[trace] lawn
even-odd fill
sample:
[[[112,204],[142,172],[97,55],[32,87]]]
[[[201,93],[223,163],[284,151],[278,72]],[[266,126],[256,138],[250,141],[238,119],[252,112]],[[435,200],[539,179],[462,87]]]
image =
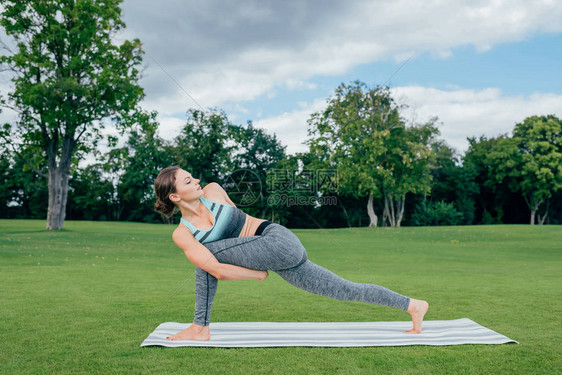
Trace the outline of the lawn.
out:
[[[414,298],[427,300],[431,306],[425,320],[468,318],[517,341],[521,344],[484,345],[333,348],[309,347],[255,348],[140,347],[141,341],[161,323],[168,321],[190,323],[193,318],[194,292],[194,267],[170,238],[175,226],[138,223],[67,221],[62,231],[45,231],[45,220],[0,220],[0,362],[0,373],[153,374],[175,373],[198,374],[364,374],[381,373],[404,374],[560,373],[562,362],[560,331],[562,284],[562,226],[514,225],[293,230],[306,248],[310,260],[352,281],[375,283]],[[292,322],[297,321],[333,322],[388,321],[409,320],[409,314],[397,309],[358,302],[340,301],[307,293],[288,284],[273,271],[267,280],[220,281],[212,313],[211,322],[248,321]]]

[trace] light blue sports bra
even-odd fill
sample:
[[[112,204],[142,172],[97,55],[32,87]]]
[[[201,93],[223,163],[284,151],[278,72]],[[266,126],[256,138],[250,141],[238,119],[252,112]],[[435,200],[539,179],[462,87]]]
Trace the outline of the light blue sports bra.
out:
[[[201,230],[182,217],[181,222],[188,227],[198,241],[203,244],[204,243],[211,242],[227,238],[239,237],[246,219],[246,214],[241,210],[230,205],[216,202],[200,196],[200,201],[207,207],[214,217],[214,222],[213,227],[208,230]]]

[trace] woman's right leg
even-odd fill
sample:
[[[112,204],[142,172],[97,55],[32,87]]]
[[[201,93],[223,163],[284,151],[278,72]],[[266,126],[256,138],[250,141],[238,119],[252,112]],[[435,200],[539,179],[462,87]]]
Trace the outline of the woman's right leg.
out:
[[[331,271],[314,263],[307,259],[303,264],[297,266],[289,269],[275,271],[285,280],[291,284],[301,289],[311,293],[345,301],[360,301],[368,303],[388,306],[397,308],[407,311],[410,303],[410,298],[378,285],[367,283],[356,283],[345,279],[337,275]]]

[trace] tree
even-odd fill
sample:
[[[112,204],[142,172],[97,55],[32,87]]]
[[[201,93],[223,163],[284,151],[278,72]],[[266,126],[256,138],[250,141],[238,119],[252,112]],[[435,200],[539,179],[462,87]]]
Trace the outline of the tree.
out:
[[[523,196],[531,212],[530,224],[534,226],[535,216],[541,205],[545,204],[544,214],[539,217],[539,224],[543,224],[548,215],[549,205],[549,200],[555,192],[562,188],[562,144],[561,140],[562,128],[562,121],[554,116],[530,116],[521,123],[516,124],[511,138],[506,136],[502,138],[487,157],[493,169],[492,174],[497,181],[502,182],[505,178],[513,191],[519,191]]]
[[[509,189],[506,182],[499,182],[494,178],[494,174],[488,156],[496,146],[500,138],[487,138],[482,135],[477,139],[476,137],[468,137],[469,147],[463,156],[463,168],[469,176],[473,176],[473,180],[476,184],[474,191],[475,203],[475,219],[476,223],[483,224],[502,223],[503,207],[507,199],[509,199]],[[492,215],[491,211],[497,215],[494,219]]]
[[[430,176],[428,172],[429,161],[432,154],[426,143],[438,132],[433,125],[433,120],[423,126],[407,129],[399,115],[398,108],[386,87],[368,89],[364,83],[356,81],[351,85],[342,84],[335,90],[335,96],[329,100],[326,110],[312,115],[309,121],[309,129],[308,134],[311,138],[306,141],[311,151],[317,158],[319,166],[338,169],[338,193],[346,193],[356,198],[368,195],[367,210],[371,221],[369,226],[377,226],[378,218],[373,209],[373,199],[384,197],[385,203],[384,218],[393,226],[399,226],[403,212],[405,195],[409,192],[429,191]]]
[[[4,70],[13,73],[14,91],[1,101],[2,105],[19,113],[15,124],[5,124],[0,136],[9,142],[15,154],[22,158],[21,150],[29,145],[40,147],[44,151],[49,173],[39,171],[32,162],[27,163],[40,175],[48,178],[49,197],[46,229],[61,229],[64,221],[68,192],[70,169],[73,155],[78,151],[93,151],[102,137],[103,119],[110,118],[121,132],[125,131],[135,119],[136,105],[144,95],[142,88],[137,85],[140,73],[137,67],[141,62],[141,40],[125,41],[119,46],[113,44],[111,37],[125,25],[121,20],[119,4],[122,0],[97,1],[93,0],[5,0],[0,18],[0,23],[17,44],[17,51],[13,52],[4,44],[10,54],[0,57]]]
[[[159,172],[164,168],[172,164],[172,157],[167,142],[156,135],[159,124],[156,120],[157,112],[143,113],[139,118],[138,126],[134,126],[132,130],[124,150],[119,154],[126,155],[124,162],[124,170],[117,186],[119,203],[122,208],[120,219],[130,221],[161,222],[162,216],[153,209],[153,205],[156,199],[154,195],[153,184]],[[172,220],[165,220],[169,223]]]
[[[45,180],[43,179],[25,163],[24,159],[20,158],[9,157],[8,152],[3,152],[1,157],[2,161],[2,181],[0,181],[1,196],[4,200],[2,204],[4,213],[0,217],[41,219],[46,213],[46,208],[44,203],[48,198],[48,188]],[[39,149],[32,147],[26,147],[21,150],[21,155],[27,160],[32,160],[36,162],[39,170],[46,170],[46,164]]]
[[[474,216],[475,206],[474,201],[475,197],[478,193],[478,186],[475,181],[476,175],[476,170],[468,166],[461,166],[457,152],[446,144],[443,140],[431,143],[431,147],[436,157],[435,165],[431,172],[433,179],[433,183],[431,189],[431,201],[434,202],[444,201],[453,203],[456,207],[463,215],[462,224],[472,224],[474,220]],[[421,207],[431,207],[431,205]],[[427,197],[424,196],[424,202]]]
[[[275,167],[280,161],[284,159],[286,146],[282,146],[276,135],[268,135],[264,129],[254,127],[250,120],[246,126],[229,125],[232,140],[236,143],[235,154],[231,156],[233,168],[224,182],[224,186],[234,203],[245,207],[246,212],[252,215],[260,217],[267,217],[269,205],[263,204],[268,195],[266,187],[267,179],[267,173]],[[254,201],[259,203],[254,205]]]
[[[216,109],[206,112],[189,108],[187,112],[187,122],[175,140],[175,146],[172,151],[174,159],[178,165],[189,171],[193,176],[200,179],[203,184],[223,179],[233,168],[231,156],[236,147],[232,139],[232,134],[230,130],[231,125],[226,115],[223,111]]]
[[[110,180],[104,176],[103,164],[99,163],[95,163],[87,166],[82,169],[73,169],[69,183],[70,187],[67,208],[68,217],[73,220],[113,220],[110,204],[114,188]]]
[[[384,200],[383,223],[393,227],[399,227],[404,215],[406,193],[421,193],[426,194],[430,192],[432,179],[431,171],[435,160],[435,155],[429,146],[435,135],[440,133],[433,123],[438,119],[434,118],[427,123],[410,127],[398,127],[388,140],[388,151],[382,160],[383,170],[391,171],[382,182],[383,186]]]

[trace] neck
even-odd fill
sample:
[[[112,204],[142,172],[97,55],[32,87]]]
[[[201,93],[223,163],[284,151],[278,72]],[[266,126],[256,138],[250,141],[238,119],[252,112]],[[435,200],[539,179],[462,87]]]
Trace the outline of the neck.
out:
[[[202,217],[202,203],[199,199],[195,199],[195,200],[188,202],[183,201],[178,204],[179,208],[183,218],[189,221],[190,218],[197,217]]]

